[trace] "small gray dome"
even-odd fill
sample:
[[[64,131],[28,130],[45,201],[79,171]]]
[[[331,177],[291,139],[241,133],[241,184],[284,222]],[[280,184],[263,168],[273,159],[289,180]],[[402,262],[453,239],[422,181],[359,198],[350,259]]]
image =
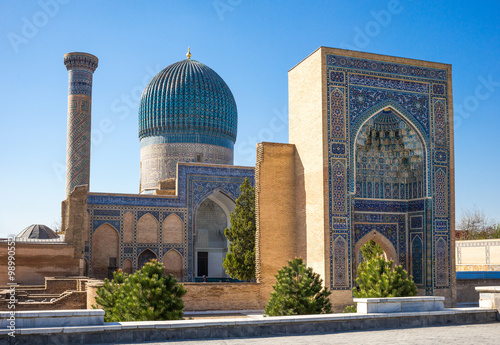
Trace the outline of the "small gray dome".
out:
[[[23,239],[53,239],[58,238],[58,236],[53,230],[46,226],[41,224],[34,224],[29,226],[19,233],[16,237],[16,238]]]

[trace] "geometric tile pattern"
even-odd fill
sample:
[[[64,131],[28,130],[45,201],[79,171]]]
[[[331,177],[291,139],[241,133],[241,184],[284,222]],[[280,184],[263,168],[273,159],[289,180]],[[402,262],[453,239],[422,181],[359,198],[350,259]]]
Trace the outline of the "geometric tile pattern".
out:
[[[423,286],[423,243],[420,235],[417,235],[412,238],[411,245],[411,255],[412,259],[411,264],[412,268],[411,273],[413,277],[415,284],[419,287]]]
[[[253,168],[192,164],[180,164],[178,166],[178,177],[177,181],[178,189],[176,196],[159,196],[115,194],[87,193],[87,201],[89,216],[89,242],[86,246],[85,258],[89,264],[89,273],[92,274],[92,235],[98,226],[107,223],[115,228],[119,234],[119,244],[120,252],[118,260],[119,266],[123,267],[124,261],[128,259],[132,261],[134,270],[138,268],[138,261],[140,254],[147,250],[151,251],[160,261],[170,249],[176,250],[182,256],[184,281],[194,281],[194,235],[195,215],[199,205],[208,197],[215,192],[221,192],[234,201],[240,194],[239,188],[246,176],[254,185],[254,172]],[[159,234],[157,243],[146,244],[137,242],[137,221],[145,215],[152,215],[157,221]],[[168,216],[173,214],[177,215],[181,220],[184,226],[182,243],[163,243],[163,223]],[[133,224],[133,242],[125,244],[124,239],[124,219],[126,213],[131,213],[134,219]]]
[[[89,184],[90,172],[91,129],[90,98],[87,96],[80,96],[73,95],[69,101],[68,118],[67,147],[66,182],[66,194],[69,195],[77,185]]]
[[[342,235],[338,235],[334,242],[335,263],[334,272],[335,286],[348,286],[347,261],[347,242]]]
[[[448,183],[447,178],[448,176],[446,172],[446,168],[438,167],[440,168],[436,168],[435,175],[435,217],[447,217],[448,213],[448,198],[447,187]]]
[[[432,295],[435,289],[450,287],[450,206],[450,135],[447,123],[449,112],[446,99],[449,86],[447,71],[443,69],[326,54],[326,70],[328,151],[330,242],[330,289],[337,290],[352,288],[355,269],[353,248],[364,235],[374,230],[385,237],[394,246],[401,264],[411,272],[419,288],[425,289],[426,294]],[[379,149],[377,155],[368,154],[358,161],[356,141],[363,126],[368,123],[375,129],[379,126],[393,126],[392,122],[376,123],[375,116],[387,110],[396,115],[400,127],[376,132],[377,147],[371,146],[370,150]],[[403,182],[401,167],[415,162],[415,152],[420,165],[418,178],[412,183]],[[363,146],[374,142],[375,136],[370,137],[371,129],[360,142]],[[349,280],[345,284],[336,274],[345,264],[348,273],[342,276]],[[408,137],[401,128],[411,130]],[[344,252],[340,238],[347,244]],[[346,193],[341,192],[340,187],[345,184]],[[392,150],[400,150],[397,155],[391,155]],[[386,176],[392,176],[393,181],[385,181]],[[401,159],[402,155],[408,157],[408,162]],[[364,169],[364,173],[356,168]]]

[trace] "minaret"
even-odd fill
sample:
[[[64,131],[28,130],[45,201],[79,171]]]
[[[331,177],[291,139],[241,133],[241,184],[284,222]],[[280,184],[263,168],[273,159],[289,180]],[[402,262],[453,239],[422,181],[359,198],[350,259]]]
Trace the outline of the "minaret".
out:
[[[71,193],[76,186],[80,185],[89,184],[90,170],[91,126],[92,76],[98,65],[98,59],[93,55],[85,53],[73,52],[64,55],[64,63],[68,71],[69,80],[68,99],[68,114],[67,147],[66,184],[66,197]]]

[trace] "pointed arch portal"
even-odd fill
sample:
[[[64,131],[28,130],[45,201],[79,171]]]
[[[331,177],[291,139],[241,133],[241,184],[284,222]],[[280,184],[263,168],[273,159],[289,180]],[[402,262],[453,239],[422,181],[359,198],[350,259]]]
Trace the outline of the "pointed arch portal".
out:
[[[229,244],[224,234],[224,229],[230,226],[230,214],[234,208],[234,201],[225,194],[220,191],[216,191],[207,197],[199,206],[196,212],[195,225],[195,275],[198,277],[208,276],[209,278],[220,279],[229,278],[222,266],[223,261],[227,253]]]
[[[145,264],[154,259],[158,259],[157,258],[156,254],[152,251],[148,249],[146,249],[139,255],[138,260],[138,269],[141,269]]]

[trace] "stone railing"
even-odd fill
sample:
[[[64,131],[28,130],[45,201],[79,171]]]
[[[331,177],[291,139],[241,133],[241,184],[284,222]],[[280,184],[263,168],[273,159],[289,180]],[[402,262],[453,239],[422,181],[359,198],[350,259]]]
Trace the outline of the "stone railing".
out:
[[[380,298],[354,298],[354,302],[357,303],[357,313],[363,314],[378,313],[390,313],[413,312],[436,311],[440,311],[444,310],[444,302],[445,298],[440,296],[416,296],[414,297],[402,297]]]

